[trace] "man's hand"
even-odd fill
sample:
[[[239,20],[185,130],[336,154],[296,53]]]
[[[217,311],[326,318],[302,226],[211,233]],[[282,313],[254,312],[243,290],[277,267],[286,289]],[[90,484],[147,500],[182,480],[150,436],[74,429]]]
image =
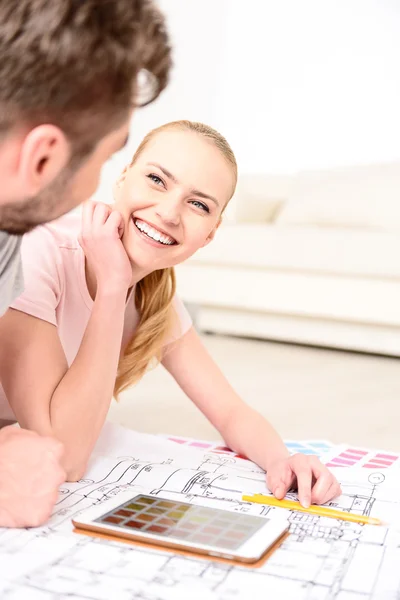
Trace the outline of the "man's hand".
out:
[[[60,465],[60,461],[63,451],[61,443],[50,437],[42,437],[33,432],[13,427],[6,427],[0,430],[0,527],[32,527],[42,525],[50,516],[58,495],[58,488],[65,480],[65,473]]]
[[[296,455],[277,461],[267,468],[267,486],[277,499],[283,499],[290,488],[296,487],[298,491],[299,501],[304,507],[308,508],[311,503],[322,504],[341,494],[341,489],[339,483],[326,466],[322,464],[316,456],[308,456],[301,454],[294,454]]]

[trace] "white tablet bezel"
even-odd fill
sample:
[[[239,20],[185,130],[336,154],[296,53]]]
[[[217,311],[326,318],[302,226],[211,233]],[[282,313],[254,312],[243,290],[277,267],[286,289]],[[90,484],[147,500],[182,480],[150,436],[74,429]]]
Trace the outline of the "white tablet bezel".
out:
[[[279,516],[272,519],[265,519],[265,526],[261,527],[253,536],[238,548],[234,550],[202,544],[192,544],[186,540],[178,538],[159,536],[155,534],[146,534],[146,532],[125,530],[107,523],[99,523],[94,521],[104,514],[131,500],[133,502],[140,494],[160,499],[160,497],[128,490],[120,493],[114,497],[106,500],[90,508],[86,509],[83,513],[71,520],[76,528],[108,534],[113,536],[175,549],[246,562],[254,562],[258,560],[288,531],[289,525],[288,521]],[[177,501],[167,498],[162,498],[168,501]],[[182,500],[182,504],[190,504]]]

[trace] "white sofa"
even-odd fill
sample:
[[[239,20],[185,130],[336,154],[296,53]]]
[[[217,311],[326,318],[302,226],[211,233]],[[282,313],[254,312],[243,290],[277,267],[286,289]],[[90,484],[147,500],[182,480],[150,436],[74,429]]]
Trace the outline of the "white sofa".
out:
[[[260,175],[247,175],[240,178],[238,188],[214,241],[177,269],[178,291],[185,302],[195,307],[196,326],[203,331],[214,332],[400,356],[400,163],[395,163],[299,173],[288,177]]]

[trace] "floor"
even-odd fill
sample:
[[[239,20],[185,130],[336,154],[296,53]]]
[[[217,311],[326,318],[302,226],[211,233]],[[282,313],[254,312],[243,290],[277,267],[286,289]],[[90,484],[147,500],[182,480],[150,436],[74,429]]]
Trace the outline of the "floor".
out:
[[[317,438],[396,451],[400,451],[399,419],[400,415],[400,359],[351,353],[253,340],[207,335],[203,339],[210,352],[234,387],[244,399],[272,422],[285,439]],[[118,404],[114,401],[109,414],[110,420],[143,432],[172,434],[211,440],[219,438],[218,433],[192,404],[161,366],[146,375],[137,386],[124,394]]]

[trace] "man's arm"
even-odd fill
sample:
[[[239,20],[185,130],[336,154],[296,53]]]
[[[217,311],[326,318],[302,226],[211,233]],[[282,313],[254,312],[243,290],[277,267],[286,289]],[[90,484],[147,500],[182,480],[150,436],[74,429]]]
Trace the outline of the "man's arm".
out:
[[[65,473],[59,464],[63,451],[61,443],[50,437],[42,437],[35,433],[14,427],[6,427],[0,430],[0,527],[32,527],[42,525],[50,516],[58,495],[58,488],[65,480]]]

